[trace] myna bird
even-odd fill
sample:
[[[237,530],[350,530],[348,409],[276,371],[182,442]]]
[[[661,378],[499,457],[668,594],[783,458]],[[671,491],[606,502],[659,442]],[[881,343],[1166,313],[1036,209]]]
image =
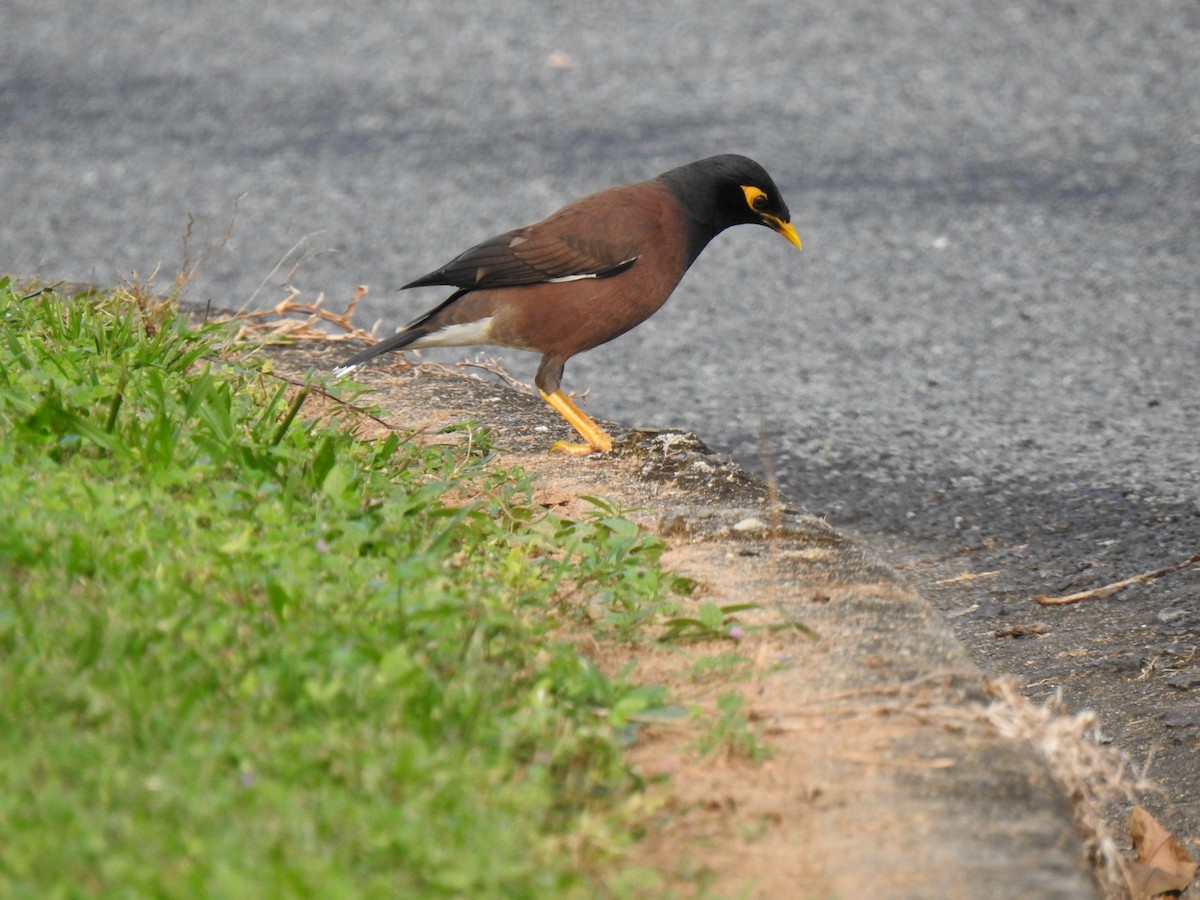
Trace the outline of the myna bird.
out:
[[[662,306],[690,266],[713,237],[728,227],[746,223],[764,225],[780,233],[799,249],[801,242],[790,220],[789,210],[772,179],[759,164],[741,155],[720,155],[675,168],[651,180],[597,192],[568,205],[538,223],[493,237],[459,255],[445,266],[404,286],[450,285],[459,290],[392,336],[354,355],[336,371],[342,374],[384,353],[405,348],[491,344],[542,353],[535,381],[541,397],[583,437],[585,444],[556,443],[551,449],[578,454],[611,451],[613,439],[564,394],[559,385],[568,358],[612,340],[644,321]]]

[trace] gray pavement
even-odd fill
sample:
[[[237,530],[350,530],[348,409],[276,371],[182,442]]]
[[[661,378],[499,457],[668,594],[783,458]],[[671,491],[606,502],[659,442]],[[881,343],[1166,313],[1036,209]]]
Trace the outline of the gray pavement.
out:
[[[634,424],[683,426],[754,467],[766,449],[789,496],[880,549],[943,608],[978,662],[1019,673],[1034,697],[1062,688],[1073,705],[1099,708],[1110,736],[1169,786],[1157,813],[1185,835],[1200,836],[1194,786],[1200,765],[1200,578],[1191,570],[1086,606],[1045,612],[1028,597],[1095,586],[1187,558],[1200,539],[1200,479],[1195,426],[1200,412],[1200,7],[1192,0],[956,4],[946,0],[714,3],[295,3],[258,10],[229,1],[182,6],[128,0],[89,5],[7,0],[0,8],[6,51],[0,55],[0,268],[79,280],[177,267],[187,218],[193,214],[192,259],[218,243],[237,203],[234,238],[196,277],[189,296],[226,306],[277,301],[285,276],[301,291],[339,303],[360,283],[372,288],[360,317],[398,325],[441,298],[435,289],[396,296],[392,288],[437,266],[478,239],[537,218],[581,194],[717,152],[740,151],[761,160],[784,191],[806,246],[802,255],[762,229],[736,229],[712,244],[662,313],[632,333],[567,365],[566,388],[589,392],[589,412]],[[1045,636],[1021,641],[993,637],[1005,622],[1044,625]],[[934,583],[965,571],[1000,573],[950,588]],[[511,353],[510,370],[528,381],[535,361]]]

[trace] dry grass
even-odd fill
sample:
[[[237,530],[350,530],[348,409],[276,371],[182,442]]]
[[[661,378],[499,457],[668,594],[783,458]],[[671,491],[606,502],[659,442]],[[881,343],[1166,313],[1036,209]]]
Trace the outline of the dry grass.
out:
[[[1070,716],[1060,696],[1044,704],[1036,704],[1024,696],[1011,680],[996,680],[993,685],[998,698],[983,711],[984,717],[1000,735],[1029,742],[1045,760],[1052,774],[1069,800],[1086,850],[1107,897],[1111,900],[1129,898],[1125,874],[1124,857],[1103,814],[1105,807],[1116,800],[1134,800],[1137,794],[1154,789],[1135,769],[1125,753],[1099,743],[1100,729],[1098,716],[1089,710]]]

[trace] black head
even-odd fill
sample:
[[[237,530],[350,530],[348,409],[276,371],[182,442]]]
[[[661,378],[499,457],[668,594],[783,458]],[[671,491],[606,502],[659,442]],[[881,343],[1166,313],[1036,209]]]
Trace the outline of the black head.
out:
[[[698,245],[695,249],[696,254],[714,236],[729,227],[740,224],[762,224],[778,232],[799,248],[802,244],[790,221],[790,212],[774,182],[762,166],[747,157],[733,154],[726,154],[705,159],[668,171],[659,177],[677,198],[691,222]]]

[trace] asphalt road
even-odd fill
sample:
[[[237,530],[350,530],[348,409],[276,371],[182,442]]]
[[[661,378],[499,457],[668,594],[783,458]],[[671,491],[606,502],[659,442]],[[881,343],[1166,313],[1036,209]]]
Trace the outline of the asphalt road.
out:
[[[1018,675],[1034,697],[1062,690],[1072,708],[1097,707],[1108,736],[1168,787],[1152,806],[1179,831],[1200,837],[1200,574],[1194,566],[1106,598],[1054,610],[1033,605],[1031,595],[1084,590],[1181,561],[1200,548],[1200,6],[1193,0],[957,4],[949,0],[611,3],[296,2],[257,12],[229,0],[184,6],[129,0],[84,5],[53,0],[5,0],[0,9],[6,51],[0,57],[0,269],[106,283],[135,270],[170,285],[190,215],[193,263],[219,244],[236,204],[233,238],[194,276],[188,296],[227,305],[275,303],[290,285],[339,307],[359,283],[371,286],[359,320],[401,324],[441,298],[439,291],[392,292],[480,239],[541,217],[574,197],[719,152],[743,152],[763,162],[783,190],[806,248],[801,254],[764,229],[737,228],[713,242],[662,313],[634,332],[567,365],[566,388],[588,392],[591,413],[633,424],[687,427],[755,469],[770,459],[788,496],[880,549],[942,608],[980,662]],[[503,356],[513,374],[529,381],[535,360],[516,353]],[[982,577],[938,586],[965,571]]]

